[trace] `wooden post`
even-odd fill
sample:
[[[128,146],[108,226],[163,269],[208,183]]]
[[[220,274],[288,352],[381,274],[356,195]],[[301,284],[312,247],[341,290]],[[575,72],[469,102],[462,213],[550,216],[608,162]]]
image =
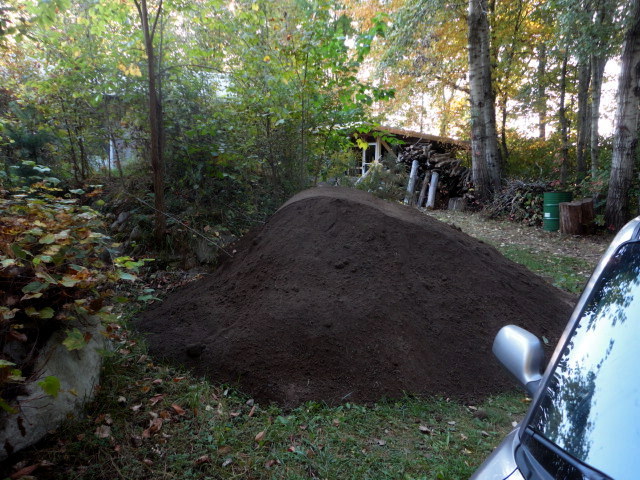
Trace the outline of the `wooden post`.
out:
[[[422,184],[419,196],[416,206],[419,208],[421,207],[425,199],[428,183],[429,185],[429,171],[425,171],[424,178],[422,182]]]
[[[403,202],[406,204],[410,204],[411,200],[412,200],[413,196],[419,163],[417,159],[413,160],[407,188],[407,192]]]
[[[435,198],[439,175],[437,171],[433,171],[431,175],[431,180],[429,185],[429,189],[427,202],[426,207],[434,209],[435,205]]]
[[[580,235],[585,234],[590,232],[594,218],[594,201],[590,198],[569,202],[564,202],[559,204],[560,223],[560,231],[565,234]]]

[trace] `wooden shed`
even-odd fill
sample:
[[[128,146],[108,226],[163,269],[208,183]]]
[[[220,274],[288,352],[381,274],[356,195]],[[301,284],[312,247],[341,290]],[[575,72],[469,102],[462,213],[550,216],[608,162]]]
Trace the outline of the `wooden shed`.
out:
[[[364,134],[359,134],[359,137],[368,143],[369,147],[361,150],[362,153],[361,158],[354,167],[353,175],[360,176],[365,175],[371,163],[381,158],[386,151],[397,158],[402,158],[401,153],[407,148],[422,145],[426,147],[429,146],[431,152],[442,154],[448,153],[453,155],[457,152],[470,150],[470,143],[452,138],[433,135],[381,125],[374,128],[371,132]],[[405,142],[399,145],[391,145],[381,138],[386,136],[392,136]],[[408,166],[412,163],[409,161]]]

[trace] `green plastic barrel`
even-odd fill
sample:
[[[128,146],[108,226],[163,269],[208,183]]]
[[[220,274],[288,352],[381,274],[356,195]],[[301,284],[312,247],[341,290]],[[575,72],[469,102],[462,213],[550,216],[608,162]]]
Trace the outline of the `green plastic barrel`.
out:
[[[572,192],[545,192],[543,195],[543,230],[548,231],[557,231],[559,228],[559,203],[568,202],[572,200]]]

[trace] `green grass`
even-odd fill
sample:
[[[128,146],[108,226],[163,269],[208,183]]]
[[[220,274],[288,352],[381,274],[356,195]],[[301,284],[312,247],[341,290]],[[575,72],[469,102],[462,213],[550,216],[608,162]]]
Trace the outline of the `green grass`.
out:
[[[40,479],[219,479],[338,479],[463,479],[468,477],[526,410],[525,396],[512,393],[494,397],[479,405],[464,405],[455,401],[409,397],[368,406],[348,403],[335,407],[310,402],[288,411],[273,405],[253,404],[249,398],[230,389],[193,377],[182,370],[152,362],[141,345],[123,329],[118,334],[119,351],[107,360],[101,390],[83,416],[68,422],[38,448],[20,453],[6,468],[9,476],[13,464],[22,459],[28,464],[43,460],[54,465],[40,467],[34,474]],[[144,434],[156,417],[162,420],[161,429]],[[98,431],[109,434],[105,439],[95,435]]]
[[[504,256],[515,262],[522,264],[530,270],[550,280],[553,285],[572,293],[579,294],[582,290],[588,279],[594,267],[588,262],[578,258],[561,255],[557,255],[541,253],[529,248],[512,245],[496,247]]]

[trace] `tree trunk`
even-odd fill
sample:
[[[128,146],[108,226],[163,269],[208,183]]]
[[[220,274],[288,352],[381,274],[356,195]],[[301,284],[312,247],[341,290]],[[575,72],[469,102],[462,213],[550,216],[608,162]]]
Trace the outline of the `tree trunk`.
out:
[[[546,137],[547,109],[547,101],[545,87],[545,82],[547,58],[547,49],[545,43],[541,43],[538,49],[537,90],[537,100],[539,138],[544,140]]]
[[[162,140],[162,111],[156,85],[156,61],[153,41],[155,30],[162,8],[162,0],[159,4],[153,25],[149,25],[149,17],[146,0],[135,0],[140,16],[144,38],[145,50],[147,56],[148,76],[148,94],[150,137],[150,152],[153,175],[155,221],[154,236],[159,245],[163,244],[166,227],[164,195],[164,167],[161,144]]]
[[[561,145],[560,162],[560,181],[562,185],[566,184],[568,175],[569,153],[568,126],[568,121],[566,113],[566,83],[568,56],[568,52],[565,51],[563,57],[561,71],[560,88],[559,111],[558,113],[560,126]]]
[[[586,150],[588,143],[589,133],[589,120],[590,116],[589,109],[588,96],[591,75],[590,74],[590,64],[586,59],[581,59],[578,64],[578,108],[577,131],[576,160],[577,178],[580,182],[586,175],[587,170],[586,165]]]
[[[640,0],[632,0],[630,8],[632,22],[626,34],[621,59],[621,69],[618,90],[618,100],[614,136],[614,145],[611,172],[605,214],[605,223],[612,228],[619,229],[624,225],[629,216],[629,192],[633,176],[637,149],[640,124]]]
[[[603,77],[606,60],[603,56],[592,55],[591,62],[591,103],[590,112],[591,116],[590,123],[590,148],[591,170],[592,178],[595,178],[599,164],[599,136],[598,125],[600,110],[600,105]]]
[[[501,153],[502,167],[506,168],[510,154],[507,141],[506,132],[508,115],[507,104],[507,99],[505,98],[500,102],[501,122],[500,143]]]
[[[477,198],[484,201],[489,199],[500,184],[500,159],[497,139],[495,109],[495,97],[492,90],[489,42],[489,28],[487,18],[487,0],[469,0],[468,32],[469,75],[472,136],[472,173]]]

